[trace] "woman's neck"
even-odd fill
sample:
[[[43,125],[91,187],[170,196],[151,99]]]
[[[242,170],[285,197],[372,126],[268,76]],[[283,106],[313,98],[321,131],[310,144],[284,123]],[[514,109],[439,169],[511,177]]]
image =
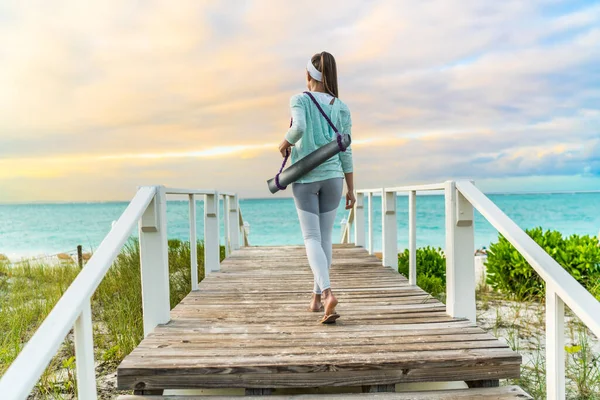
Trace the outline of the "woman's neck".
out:
[[[326,93],[326,91],[322,82],[317,82],[319,81],[312,80],[309,85],[309,90],[313,92],[321,92]]]

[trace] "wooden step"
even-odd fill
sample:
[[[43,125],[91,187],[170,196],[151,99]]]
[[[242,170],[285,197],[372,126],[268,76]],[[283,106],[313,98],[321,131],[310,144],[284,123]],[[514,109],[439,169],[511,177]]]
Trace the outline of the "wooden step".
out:
[[[160,396],[132,395],[123,395],[118,397],[118,400],[219,400],[234,400],[238,399],[259,400],[317,400],[325,398],[330,399],[344,399],[391,400],[453,400],[458,399],[462,400],[475,399],[499,400],[516,399],[533,399],[518,386],[504,386],[502,387],[471,389],[464,389],[409,392],[385,393],[356,393],[334,394],[286,395],[256,396],[178,396],[174,395]]]

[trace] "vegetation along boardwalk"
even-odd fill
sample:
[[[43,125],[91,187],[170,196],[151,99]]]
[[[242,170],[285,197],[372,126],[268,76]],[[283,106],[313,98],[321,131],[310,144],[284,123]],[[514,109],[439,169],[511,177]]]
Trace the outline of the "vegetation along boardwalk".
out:
[[[498,379],[519,377],[521,357],[495,338],[465,319],[448,317],[445,305],[408,281],[392,269],[381,265],[381,261],[362,248],[351,245],[339,245],[334,248],[332,271],[332,286],[340,301],[338,311],[342,316],[334,326],[317,324],[320,314],[307,311],[312,285],[312,276],[303,247],[246,247],[234,252],[222,262],[220,271],[209,274],[192,293],[171,311],[171,322],[156,327],[118,367],[118,387],[124,389],[134,389],[140,394],[160,394],[163,389],[234,387],[246,388],[248,394],[268,393],[271,388],[331,386],[363,386],[364,391],[390,391],[397,382],[469,381],[470,386],[493,385]]]

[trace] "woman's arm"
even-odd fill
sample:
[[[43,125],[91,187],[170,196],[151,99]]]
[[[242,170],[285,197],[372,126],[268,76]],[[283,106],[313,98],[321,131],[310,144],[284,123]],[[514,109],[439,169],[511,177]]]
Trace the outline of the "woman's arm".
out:
[[[303,135],[306,129],[306,125],[304,109],[298,94],[290,99],[290,106],[292,119],[292,123],[285,136],[285,139],[279,144],[279,150],[284,158],[288,149],[295,145],[295,143],[299,141]]]
[[[356,199],[354,193],[354,187],[353,172],[348,172],[350,173],[344,173],[347,187],[345,209],[349,209],[353,208],[356,201]]]

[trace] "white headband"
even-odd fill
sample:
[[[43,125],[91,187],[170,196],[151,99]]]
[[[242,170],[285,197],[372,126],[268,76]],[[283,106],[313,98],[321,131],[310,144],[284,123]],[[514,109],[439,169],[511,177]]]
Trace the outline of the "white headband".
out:
[[[322,73],[317,70],[312,63],[310,59],[309,58],[307,65],[307,70],[312,78],[317,81],[321,82],[322,80]]]

